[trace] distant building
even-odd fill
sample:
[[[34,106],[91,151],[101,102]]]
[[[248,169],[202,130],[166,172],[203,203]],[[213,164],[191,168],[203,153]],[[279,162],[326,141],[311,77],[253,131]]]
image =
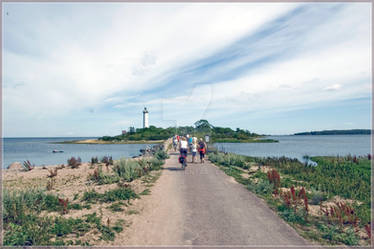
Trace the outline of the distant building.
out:
[[[135,127],[129,127],[129,133],[135,133]]]
[[[127,131],[126,130],[122,130],[122,135],[126,135]]]
[[[149,113],[146,107],[145,107],[143,111],[143,128],[149,128]]]

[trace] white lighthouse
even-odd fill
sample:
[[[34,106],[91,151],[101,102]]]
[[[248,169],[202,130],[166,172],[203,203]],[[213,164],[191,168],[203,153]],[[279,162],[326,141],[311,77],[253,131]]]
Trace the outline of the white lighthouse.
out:
[[[143,128],[149,128],[149,113],[146,107],[145,107],[143,111]]]

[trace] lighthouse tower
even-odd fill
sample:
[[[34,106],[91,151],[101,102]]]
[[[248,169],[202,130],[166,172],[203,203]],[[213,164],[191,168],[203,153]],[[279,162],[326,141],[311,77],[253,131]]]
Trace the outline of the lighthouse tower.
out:
[[[146,107],[145,107],[143,111],[143,128],[149,128],[149,113]]]

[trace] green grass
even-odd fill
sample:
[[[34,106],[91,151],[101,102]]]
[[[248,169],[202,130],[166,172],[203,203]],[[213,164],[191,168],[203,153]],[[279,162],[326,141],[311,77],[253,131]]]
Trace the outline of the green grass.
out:
[[[131,215],[135,214],[139,214],[139,211],[135,210],[130,210],[126,212],[126,214]]]
[[[148,189],[146,189],[139,194],[140,195],[149,195],[151,193],[150,189],[146,188]]]
[[[309,200],[309,204],[318,205],[322,202],[337,195],[354,201],[352,205],[355,214],[360,220],[359,225],[361,228],[370,221],[370,179],[371,161],[366,157],[356,157],[352,156],[342,157],[314,157],[309,158],[319,164],[316,166],[312,166],[301,163],[297,160],[284,157],[276,158],[260,158],[244,156],[228,153],[215,152],[208,155],[210,160],[217,165],[227,174],[235,178],[237,182],[244,184],[251,191],[255,193],[266,201],[271,208],[278,212],[279,216],[296,228],[302,235],[319,243],[331,245],[339,244],[352,245],[356,245],[360,244],[358,236],[350,224],[340,225],[322,217],[317,217],[306,215],[304,209],[299,207],[295,210],[286,206],[281,199],[274,198],[272,194],[274,189],[272,184],[270,184],[266,174],[260,171],[251,174],[249,178],[242,177],[242,173],[251,166],[261,166],[265,165],[276,169],[281,175],[281,180],[280,187],[290,188],[292,186],[304,187],[308,191],[307,196]],[[362,204],[358,204],[359,200]]]
[[[155,170],[159,170],[164,163],[165,157],[166,159],[167,153],[158,151],[154,157],[138,160],[127,159],[123,158],[114,164],[113,170],[118,177],[126,182],[130,182],[144,175],[146,175],[151,171]]]
[[[120,212],[124,211],[123,207],[122,209],[123,203],[117,202],[119,203],[114,203],[109,206],[108,209],[109,209],[113,212]]]
[[[49,217],[40,217],[32,213],[28,213],[20,219],[12,222],[4,222],[4,245],[9,246],[34,246],[57,245],[89,245],[88,243],[77,240],[75,242],[71,240],[69,241],[63,240],[73,235],[77,238],[84,235],[92,229],[97,228],[100,233],[101,231],[101,238],[105,240],[114,240],[114,235],[113,231],[118,230],[118,227],[114,228],[107,227],[101,224],[101,219],[94,214],[86,215],[84,219],[77,218]],[[55,242],[51,242],[53,238]]]
[[[3,218],[4,222],[12,222],[21,219],[26,215],[25,211],[30,210],[36,213],[39,213],[44,210],[49,211],[54,211],[61,212],[63,209],[58,200],[58,197],[54,195],[45,193],[45,191],[40,189],[33,189],[21,191],[10,191],[5,188],[3,195]]]
[[[109,190],[102,194],[95,191],[96,190],[85,191],[81,200],[84,201],[88,203],[107,202],[112,202],[124,200],[128,200],[138,198],[138,195],[130,188],[115,188],[117,189]]]
[[[98,166],[93,173],[88,176],[88,180],[90,180],[94,182],[99,185],[110,184],[116,183],[120,181],[120,177],[116,174],[105,174],[103,171],[101,166]]]

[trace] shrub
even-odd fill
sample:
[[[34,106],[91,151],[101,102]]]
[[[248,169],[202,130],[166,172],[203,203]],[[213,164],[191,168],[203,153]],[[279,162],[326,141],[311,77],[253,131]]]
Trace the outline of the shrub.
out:
[[[26,161],[24,161],[23,166],[25,171],[32,171],[30,170],[34,169],[35,165],[31,164],[32,163],[28,160]]]
[[[52,179],[48,181],[46,185],[46,190],[50,191],[51,190],[53,189],[54,182]]]
[[[138,195],[130,188],[117,188],[115,189],[106,191],[104,194],[101,194],[95,191],[96,190],[88,191],[84,192],[82,199],[82,201],[85,201],[90,203],[94,203],[98,201],[103,202],[111,202],[123,200],[128,200],[136,198],[138,198]]]
[[[286,208],[278,214],[282,217],[287,221],[292,223],[305,224],[306,224],[306,219],[305,221],[306,213],[304,209],[293,210],[293,209]]]
[[[148,160],[148,162],[150,165],[151,170],[159,170],[164,163],[164,161],[162,160],[160,160],[156,158],[152,158]]]
[[[62,213],[65,214],[68,212],[68,207],[69,199],[64,199],[58,198],[58,200],[60,204],[63,208],[63,209]]]
[[[138,198],[138,197],[134,191],[130,188],[119,188],[115,189],[107,191],[102,195],[101,200],[104,202],[111,202],[121,200],[128,200],[136,198]]]
[[[85,201],[89,203],[94,203],[98,201],[100,198],[101,196],[102,195],[94,190],[89,190],[91,191],[86,191],[84,192],[82,197],[82,201]]]
[[[120,178],[116,175],[112,175],[104,174],[101,167],[96,167],[93,173],[94,174],[89,174],[88,179],[95,182],[100,185],[107,184],[111,184],[119,182]]]
[[[57,167],[54,169],[48,169],[49,175],[46,177],[53,178],[57,176],[58,168]]]
[[[113,212],[121,212],[125,210],[121,207],[123,205],[120,203],[113,203],[112,205],[107,208],[109,209]]]
[[[112,165],[113,165],[113,161],[112,156],[104,156],[101,161],[103,163],[107,166]]]
[[[155,152],[154,156],[159,160],[164,160],[170,157],[169,156],[164,150],[157,150],[159,151]]]
[[[78,168],[81,164],[82,162],[80,157],[76,158],[75,157],[71,157],[71,158],[67,160],[68,165],[72,167],[70,168]]]
[[[91,165],[97,164],[99,162],[98,157],[91,157]]]
[[[267,172],[267,176],[270,183],[273,184],[274,190],[274,194],[278,194],[278,190],[280,186],[280,176],[278,172],[274,169],[271,169],[273,170]]]
[[[253,183],[248,185],[247,188],[251,191],[257,194],[263,195],[267,195],[272,193],[273,189],[273,185],[268,182],[261,179],[259,179],[257,183]]]
[[[315,189],[312,189],[311,198],[311,204],[314,205],[318,205],[323,201],[327,200],[327,195],[322,192]]]
[[[328,207],[321,205],[320,204],[320,209],[325,216],[333,223],[342,225],[345,224],[350,224],[354,227],[358,226],[359,219],[355,212],[354,208],[350,205],[348,203],[340,202],[336,202],[332,205]]]
[[[113,169],[114,171],[118,176],[126,181],[130,182],[139,177],[143,174],[143,170],[137,162],[133,160],[121,158],[114,166]]]

